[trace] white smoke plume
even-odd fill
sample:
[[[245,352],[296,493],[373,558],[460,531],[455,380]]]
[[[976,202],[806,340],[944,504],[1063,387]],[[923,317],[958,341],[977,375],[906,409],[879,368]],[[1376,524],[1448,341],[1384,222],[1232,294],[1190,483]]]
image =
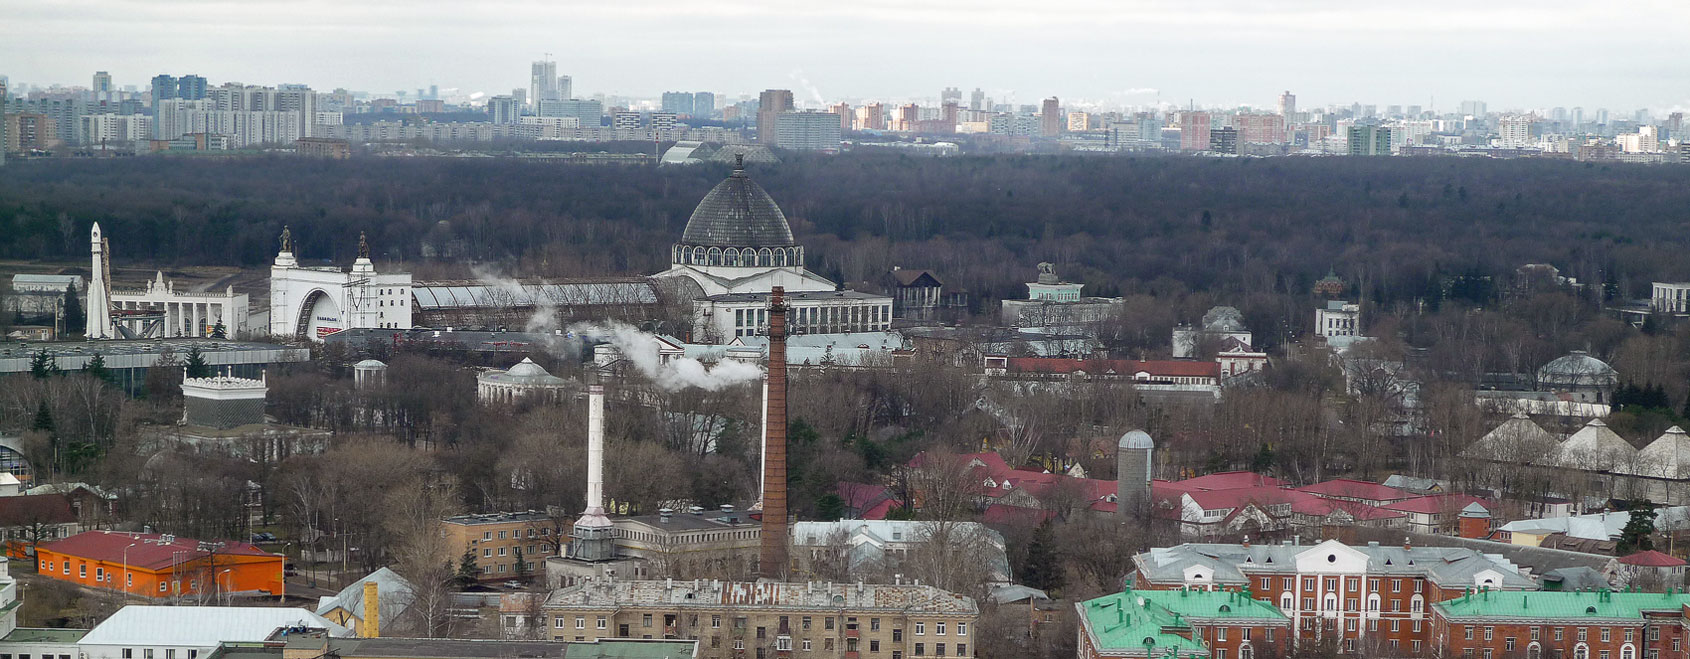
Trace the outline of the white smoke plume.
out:
[[[807,78],[802,68],[795,68],[789,76],[795,81],[811,96],[811,100],[818,106],[826,106],[824,98],[817,87]]]
[[[652,335],[624,323],[608,322],[604,323],[581,323],[569,326],[569,334],[600,337],[609,341],[636,370],[667,392],[688,388],[697,388],[713,391],[760,379],[763,371],[758,365],[736,360],[723,359],[712,368],[696,359],[685,357],[675,358],[666,363],[661,360],[657,343]]]
[[[544,294],[542,290],[528,290],[518,281],[478,267],[472,268],[472,275],[482,284],[496,289],[492,302],[496,305],[513,306],[523,306],[532,303],[536,310],[525,322],[523,331],[533,333],[548,333],[558,328],[558,304]]]

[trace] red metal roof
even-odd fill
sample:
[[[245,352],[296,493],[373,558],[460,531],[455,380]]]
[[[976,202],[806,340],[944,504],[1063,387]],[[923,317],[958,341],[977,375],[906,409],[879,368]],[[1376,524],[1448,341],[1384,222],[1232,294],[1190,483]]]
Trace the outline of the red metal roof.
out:
[[[1447,513],[1456,514],[1471,503],[1477,503],[1489,510],[1495,506],[1492,502],[1475,496],[1463,494],[1444,494],[1417,497],[1380,506],[1381,508],[1408,513],[1428,514]]]
[[[1131,377],[1143,371],[1152,377],[1219,377],[1220,367],[1216,361],[1154,361],[1020,357],[1012,357],[1007,360],[1006,370],[1012,372],[1066,374],[1082,371],[1094,375],[1117,375]]]
[[[1617,559],[1621,564],[1644,567],[1675,567],[1687,565],[1686,561],[1655,550],[1649,550],[1631,554]]]
[[[112,563],[125,563],[136,568],[157,570],[211,555],[271,556],[280,559],[281,555],[271,554],[251,544],[235,541],[221,541],[222,546],[213,548],[194,539],[148,533],[133,533],[102,531],[89,531],[43,545],[43,549],[88,560]]]
[[[1232,471],[1215,473],[1174,482],[1170,486],[1189,491],[1202,491],[1221,490],[1256,487],[1282,487],[1290,484],[1287,481],[1247,471]]]
[[[1295,489],[1314,495],[1330,498],[1347,498],[1391,502],[1414,498],[1416,495],[1397,489],[1366,481],[1346,479],[1335,479]]]
[[[1366,521],[1407,517],[1405,513],[1354,501],[1325,499],[1309,495],[1308,499],[1293,504],[1292,509],[1294,513],[1322,517],[1339,510],[1346,512],[1357,521]]]

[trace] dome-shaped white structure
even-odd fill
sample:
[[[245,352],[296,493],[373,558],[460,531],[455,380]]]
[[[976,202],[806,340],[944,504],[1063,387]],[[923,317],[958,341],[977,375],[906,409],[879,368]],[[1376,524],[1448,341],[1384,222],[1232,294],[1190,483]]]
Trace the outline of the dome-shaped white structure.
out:
[[[1118,444],[1118,448],[1125,449],[1154,449],[1154,442],[1151,436],[1142,430],[1134,429],[1122,435]]]
[[[1573,351],[1567,355],[1553,360],[1539,369],[1537,374],[1540,388],[1550,391],[1578,394],[1586,402],[1607,402],[1617,382],[1617,372],[1609,365],[1583,351]]]
[[[552,375],[529,358],[525,358],[505,371],[489,370],[478,375],[478,400],[484,404],[493,403],[513,403],[525,398],[535,398],[548,401],[556,401],[564,399],[571,389],[569,381]]]

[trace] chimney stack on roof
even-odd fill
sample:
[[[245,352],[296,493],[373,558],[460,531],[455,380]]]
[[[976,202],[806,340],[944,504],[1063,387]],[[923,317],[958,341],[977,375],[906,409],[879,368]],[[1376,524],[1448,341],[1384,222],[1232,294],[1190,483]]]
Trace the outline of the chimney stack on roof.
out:
[[[769,337],[767,379],[768,394],[766,407],[761,538],[759,573],[762,578],[779,580],[784,577],[787,562],[786,547],[788,530],[786,492],[787,475],[786,464],[787,409],[786,352],[786,307],[783,287],[777,286],[772,289],[769,316]]]

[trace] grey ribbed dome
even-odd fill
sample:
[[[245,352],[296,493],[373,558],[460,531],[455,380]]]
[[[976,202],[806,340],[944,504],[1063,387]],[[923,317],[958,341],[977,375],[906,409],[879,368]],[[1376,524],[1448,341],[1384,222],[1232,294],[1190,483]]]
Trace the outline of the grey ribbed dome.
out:
[[[782,211],[769,194],[747,176],[743,169],[736,168],[731,175],[710,191],[691,214],[680,244],[692,246],[739,247],[771,247],[796,245],[790,227]]]
[[[1118,442],[1118,448],[1123,449],[1150,449],[1154,448],[1154,443],[1150,435],[1144,431],[1135,429],[1124,434]]]

